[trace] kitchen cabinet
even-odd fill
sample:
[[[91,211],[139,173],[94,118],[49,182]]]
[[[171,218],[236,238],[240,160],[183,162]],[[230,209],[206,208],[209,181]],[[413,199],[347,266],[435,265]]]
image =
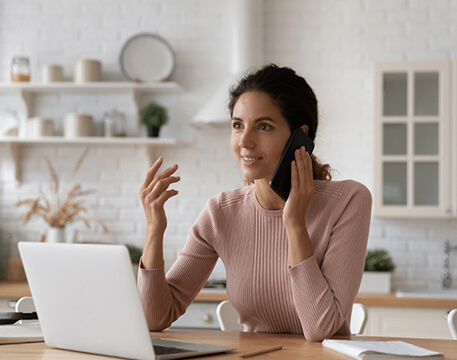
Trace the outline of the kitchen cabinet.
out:
[[[1,298],[0,296],[0,312],[10,312],[14,311],[14,308],[10,307],[8,304],[10,300],[9,299]]]
[[[406,337],[419,338],[442,339],[453,339],[449,329],[446,318],[449,309],[425,308],[385,307],[367,306],[368,316],[368,321],[363,335],[372,336],[385,336]]]
[[[457,216],[456,199],[454,186],[456,182],[455,169],[457,162],[457,154],[451,142],[452,131],[455,131],[457,121],[451,105],[451,93],[457,90],[457,81],[451,82],[451,62],[442,62],[383,63],[375,65],[375,172],[374,215],[380,217],[420,217],[435,218]]]
[[[140,124],[138,114],[142,96],[175,94],[181,90],[180,86],[173,82],[140,83],[128,82],[96,82],[81,84],[77,84],[70,82],[42,83],[0,83],[0,96],[18,96],[22,105],[22,113],[25,118],[41,115],[46,116],[46,114],[35,114],[35,97],[52,94],[79,96],[86,96],[90,94],[120,95],[129,98],[133,104],[135,116],[131,121],[130,128],[140,130]],[[45,144],[52,144],[58,146],[70,144],[74,145],[127,146],[144,146],[150,159],[154,157],[151,149],[160,146],[173,146],[178,142],[173,138],[150,138],[140,137],[136,136],[122,137],[108,137],[98,136],[67,139],[62,136],[56,136],[36,138],[0,137],[0,143],[7,143],[14,166],[16,182],[21,183],[21,170],[20,163],[22,146],[29,145],[37,146]]]
[[[194,329],[217,330],[221,330],[217,318],[217,308],[220,302],[228,299],[225,288],[216,288],[204,288],[197,296],[193,303],[191,303],[185,313],[177,320],[172,324],[171,328]],[[219,284],[220,282],[212,280],[214,285],[215,282]]]
[[[185,313],[172,324],[171,328],[192,329],[217,330],[221,330],[217,319],[217,309],[218,303],[214,302],[206,301],[194,301],[188,308]]]

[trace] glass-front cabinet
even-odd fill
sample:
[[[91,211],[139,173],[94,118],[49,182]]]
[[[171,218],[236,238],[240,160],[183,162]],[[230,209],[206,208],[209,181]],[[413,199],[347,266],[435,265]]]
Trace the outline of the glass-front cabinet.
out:
[[[449,62],[435,62],[431,63],[385,63],[375,65],[375,178],[374,215],[381,217],[448,217],[453,215],[451,204],[451,156],[450,141],[451,137],[450,66]]]

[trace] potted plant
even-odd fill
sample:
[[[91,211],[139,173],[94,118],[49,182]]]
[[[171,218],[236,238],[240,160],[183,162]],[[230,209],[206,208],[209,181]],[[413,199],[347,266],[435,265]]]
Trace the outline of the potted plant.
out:
[[[141,109],[140,114],[140,119],[142,123],[146,125],[149,137],[158,137],[160,130],[161,126],[162,126],[168,122],[168,117],[167,110],[162,106],[155,103],[151,103]]]
[[[132,263],[132,267],[135,275],[136,278],[137,276],[140,259],[142,255],[142,249],[133,245],[127,244],[126,246],[129,252],[129,255]]]
[[[359,289],[359,292],[366,292],[389,293],[391,290],[391,277],[392,271],[396,268],[389,254],[384,250],[378,249],[376,250],[369,250],[366,255],[364,271],[362,282]]]

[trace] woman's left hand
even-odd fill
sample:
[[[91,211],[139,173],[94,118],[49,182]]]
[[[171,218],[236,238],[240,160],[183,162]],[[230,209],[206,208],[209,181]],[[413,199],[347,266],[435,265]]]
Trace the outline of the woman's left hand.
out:
[[[286,229],[294,230],[306,228],[306,215],[309,204],[315,192],[313,184],[313,173],[311,156],[306,152],[303,146],[295,151],[295,161],[292,162],[291,169],[291,189],[283,211],[283,222]]]

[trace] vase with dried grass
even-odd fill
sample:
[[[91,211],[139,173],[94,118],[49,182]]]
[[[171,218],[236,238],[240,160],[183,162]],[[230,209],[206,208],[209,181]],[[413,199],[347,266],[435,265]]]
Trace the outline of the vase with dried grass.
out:
[[[49,171],[51,196],[49,199],[42,190],[39,197],[22,200],[17,202],[15,206],[27,206],[28,210],[20,216],[24,225],[33,217],[41,217],[49,226],[46,238],[46,242],[65,242],[65,227],[70,224],[80,221],[84,223],[87,228],[91,228],[91,222],[87,217],[80,215],[88,210],[82,206],[83,202],[80,197],[96,192],[93,190],[82,190],[82,186],[79,184],[74,185],[72,189],[63,196],[60,191],[59,186],[59,178],[49,158],[44,156]],[[72,173],[72,177],[78,171],[88,153],[86,148],[76,163]],[[102,228],[105,233],[109,232],[103,221],[96,219],[92,219],[92,221],[98,223]]]

